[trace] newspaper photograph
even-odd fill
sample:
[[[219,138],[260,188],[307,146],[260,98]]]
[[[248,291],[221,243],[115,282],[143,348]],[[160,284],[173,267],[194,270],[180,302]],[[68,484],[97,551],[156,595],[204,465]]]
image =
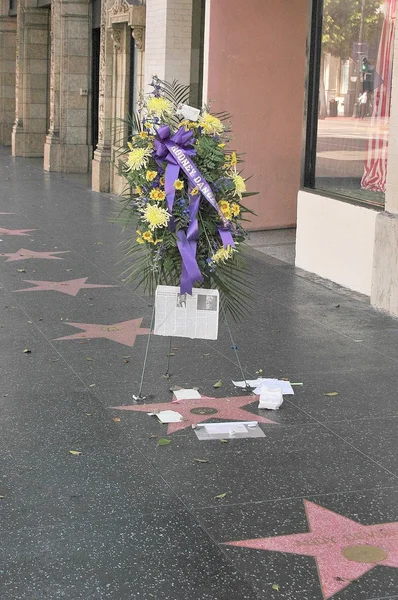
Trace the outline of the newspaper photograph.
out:
[[[155,305],[155,324],[154,331],[155,335],[204,339],[217,339],[218,335],[219,303],[219,290],[198,288],[192,290],[192,295],[180,293],[180,287],[158,285],[156,290]]]

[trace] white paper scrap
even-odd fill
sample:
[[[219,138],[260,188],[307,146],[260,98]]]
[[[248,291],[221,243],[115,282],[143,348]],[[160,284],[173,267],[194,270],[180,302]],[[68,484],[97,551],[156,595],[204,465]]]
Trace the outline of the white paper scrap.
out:
[[[251,422],[222,422],[214,423],[198,424],[197,427],[203,426],[208,434],[220,434],[241,433],[247,433],[247,427],[251,426],[255,427],[257,425],[257,421],[253,421]]]
[[[233,422],[197,424],[194,430],[197,438],[201,441],[210,441],[228,438],[229,439],[252,438],[265,437],[265,434],[256,421],[252,421],[250,422]]]
[[[201,394],[196,390],[192,389],[179,389],[181,390],[176,390],[173,392],[176,399],[179,400],[192,400],[199,399],[201,398]]]
[[[181,422],[183,419],[183,415],[175,411],[169,410],[165,410],[167,411],[161,411],[157,413],[148,413],[148,415],[152,416],[154,415],[159,419],[161,423],[172,423]]]
[[[294,391],[289,381],[275,379],[269,378],[258,378],[254,380],[238,381],[231,381],[237,387],[244,388],[248,386],[251,388],[255,388],[254,391],[255,394],[261,394],[261,386],[264,385],[268,387],[280,387],[282,390],[282,394],[287,395],[294,395]]]

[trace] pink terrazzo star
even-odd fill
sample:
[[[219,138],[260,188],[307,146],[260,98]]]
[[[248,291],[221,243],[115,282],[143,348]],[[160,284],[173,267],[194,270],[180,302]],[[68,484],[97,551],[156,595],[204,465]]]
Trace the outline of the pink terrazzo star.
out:
[[[57,338],[55,340],[86,339],[103,338],[117,342],[130,347],[134,346],[137,335],[144,335],[149,334],[150,330],[146,328],[139,328],[143,319],[140,318],[123,322],[106,325],[98,324],[70,323],[64,323],[66,324],[84,330],[81,332],[68,336]]]
[[[4,257],[8,257],[6,262],[19,261],[29,259],[38,259],[59,260],[63,260],[62,258],[54,255],[57,254],[67,253],[71,251],[44,252],[34,252],[36,251],[21,248],[21,249],[14,253],[0,253],[0,256]]]
[[[172,423],[168,424],[168,434],[190,427],[194,424],[198,424],[214,418],[219,419],[224,419],[228,421],[245,421],[254,420],[261,423],[276,424],[275,422],[247,411],[241,408],[258,400],[258,396],[245,396],[226,398],[211,398],[203,396],[199,399],[191,400],[181,400],[177,403],[173,402],[110,407],[119,410],[150,412],[168,410],[173,410],[178,412],[183,416],[184,420],[178,423]],[[203,415],[199,410],[203,408]]]
[[[0,235],[5,236],[26,236],[30,234],[24,232],[29,232],[36,231],[36,229],[11,229],[1,228],[0,226]]]
[[[56,291],[73,296],[76,296],[81,289],[102,288],[118,287],[113,285],[88,284],[84,283],[89,279],[86,276],[85,278],[75,279],[58,282],[31,280],[23,280],[36,286],[32,288],[26,288],[18,290],[13,290],[16,292],[49,291]]]
[[[307,519],[310,532],[266,538],[250,539],[241,541],[227,542],[227,545],[313,556],[316,559],[319,577],[324,598],[329,598],[378,565],[393,567],[398,567],[398,522],[366,526],[308,501],[304,501]]]

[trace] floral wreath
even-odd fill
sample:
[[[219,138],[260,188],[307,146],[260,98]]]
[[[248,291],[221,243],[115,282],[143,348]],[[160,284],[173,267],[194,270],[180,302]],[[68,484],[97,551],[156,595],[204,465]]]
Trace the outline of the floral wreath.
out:
[[[127,183],[120,220],[127,226],[135,225],[137,234],[127,243],[126,256],[132,263],[127,270],[127,280],[143,286],[152,295],[157,285],[179,285],[181,293],[192,294],[192,287],[217,288],[220,292],[221,307],[236,319],[242,318],[252,297],[245,260],[242,255],[247,235],[243,227],[246,213],[254,213],[242,204],[242,199],[253,194],[246,191],[246,183],[238,168],[241,158],[236,152],[226,150],[230,131],[225,121],[230,117],[227,113],[211,114],[206,106],[200,110],[188,106],[189,86],[184,86],[175,81],[171,85],[155,77],[152,82],[153,92],[146,97],[140,97],[138,113],[127,120],[132,134],[131,139],[122,150],[125,160],[122,164],[122,173]]]

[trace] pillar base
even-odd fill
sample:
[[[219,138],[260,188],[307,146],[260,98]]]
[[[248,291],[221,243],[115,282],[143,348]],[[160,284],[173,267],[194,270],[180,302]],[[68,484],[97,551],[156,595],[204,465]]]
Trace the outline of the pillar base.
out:
[[[375,307],[390,314],[398,316],[398,215],[384,212],[377,215],[376,222],[373,266],[371,298],[371,304]]]
[[[92,161],[92,189],[96,192],[109,193],[110,189],[111,163],[111,153],[110,149],[102,148],[104,149],[97,149],[94,153],[94,158]]]
[[[47,136],[44,148],[44,170],[48,171],[68,173],[89,173],[92,153],[92,147],[88,145],[68,144],[62,144],[54,136]]]
[[[23,128],[18,125],[14,125],[12,132],[11,138],[12,156],[17,157],[43,157],[43,149],[45,137],[42,133],[30,133],[24,132]]]

